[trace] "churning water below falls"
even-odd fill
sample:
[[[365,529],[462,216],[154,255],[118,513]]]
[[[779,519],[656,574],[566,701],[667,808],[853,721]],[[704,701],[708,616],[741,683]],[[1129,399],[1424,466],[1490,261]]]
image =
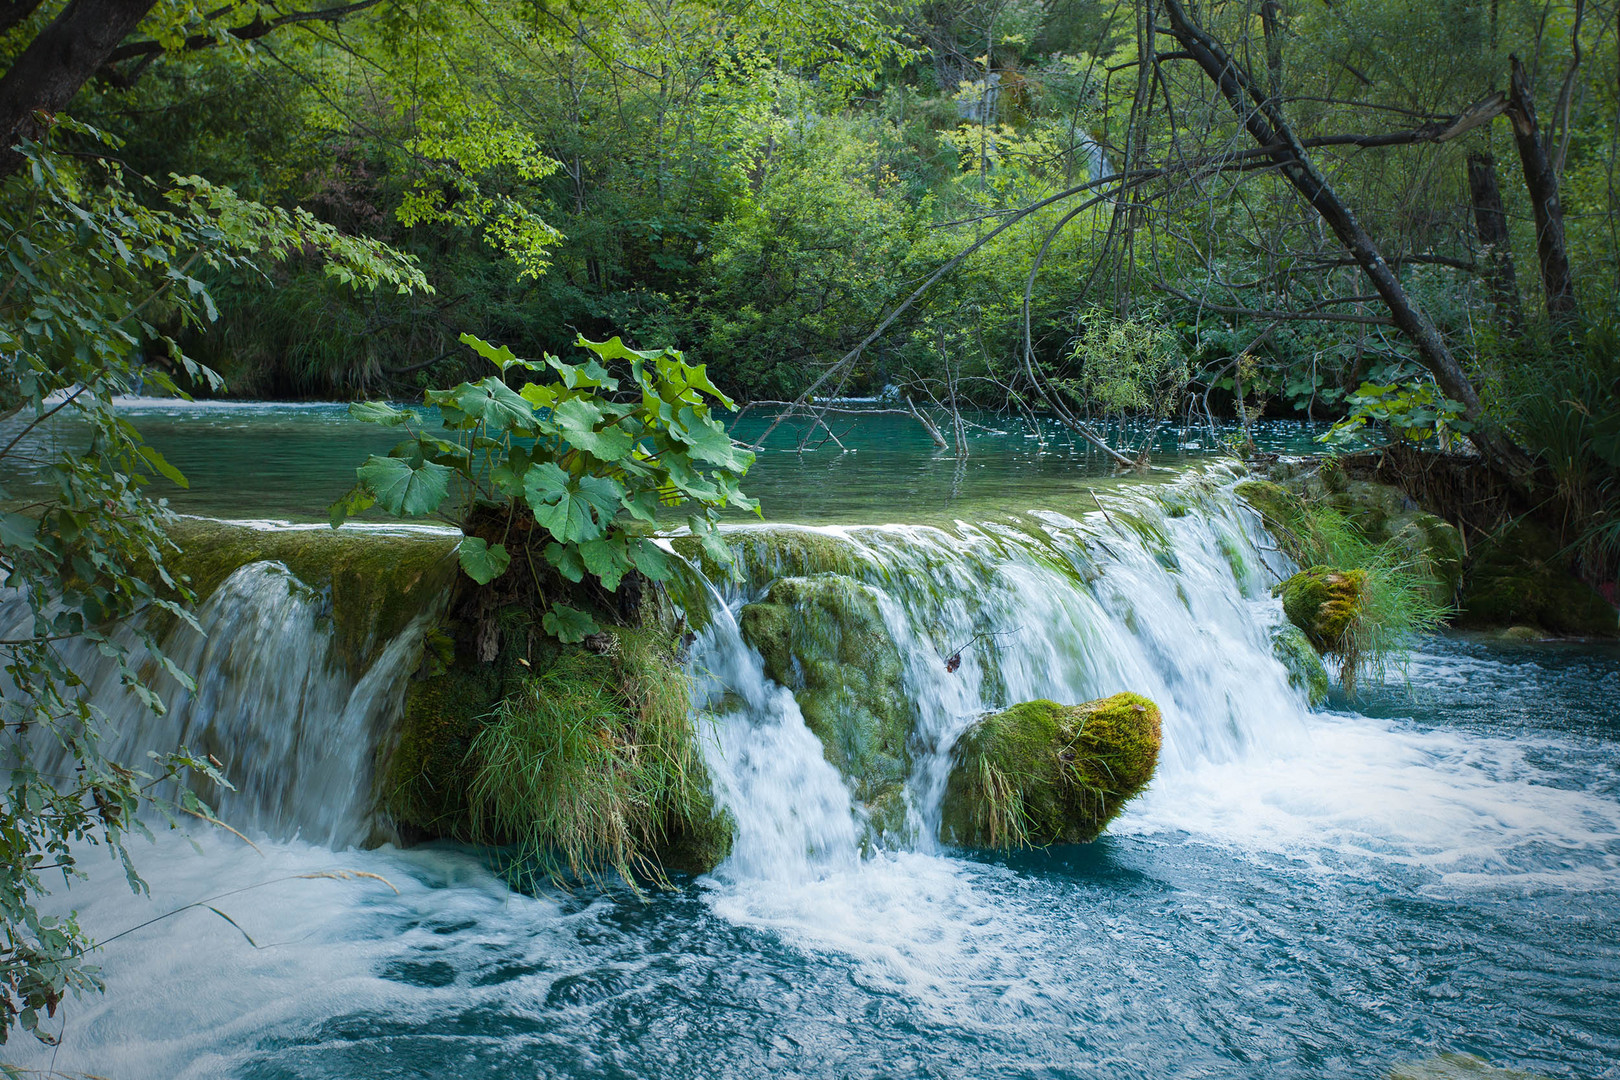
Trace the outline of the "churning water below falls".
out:
[[[1391,685],[1312,713],[1269,652],[1268,631],[1282,616],[1266,588],[1286,566],[1216,474],[1118,497],[1082,520],[1038,513],[1015,525],[825,529],[848,540],[908,665],[907,688],[918,709],[906,839],[864,856],[848,790],[805,725],[791,694],[767,680],[733,617],[774,572],[746,530],[731,534],[750,565],[750,585],[688,584],[710,609],[689,661],[705,693],[744,703],[714,723],[707,754],[718,797],[739,823],[734,855],[714,873],[641,900],[620,893],[512,894],[474,853],[452,846],[359,850],[369,747],[397,705],[406,641],[380,651],[371,673],[351,684],[326,670],[306,591],[264,563],[243,568],[203,611],[212,636],[190,656],[212,697],[183,704],[158,740],[250,741],[258,757],[227,817],[259,824],[258,851],[223,833],[136,852],[153,897],[134,899],[113,866],[70,897],[101,938],[202,899],[232,918],[196,907],[111,941],[101,957],[108,993],[67,1004],[59,1049],[11,1044],[27,1066],[129,1079],[181,1077],[1385,1077],[1393,1067],[1456,1051],[1553,1077],[1620,1077],[1620,653],[1611,647],[1428,641]],[[931,839],[950,745],[976,713],[1038,696],[1074,703],[1129,688],[1162,706],[1166,741],[1156,781],[1097,844],[998,857],[943,850]],[[1013,631],[947,673],[943,656],[984,629]],[[310,876],[353,870],[385,878]]]

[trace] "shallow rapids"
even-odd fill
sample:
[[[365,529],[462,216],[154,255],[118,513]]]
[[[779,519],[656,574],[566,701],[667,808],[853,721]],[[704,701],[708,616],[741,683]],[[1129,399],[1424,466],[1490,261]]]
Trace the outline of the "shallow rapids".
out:
[[[30,1066],[124,1078],[461,1077],[1379,1077],[1395,1064],[1457,1050],[1555,1077],[1603,1077],[1620,1065],[1620,658],[1614,646],[1498,646],[1435,638],[1385,687],[1310,713],[1268,649],[1279,611],[1266,588],[1285,567],[1246,511],[1217,483],[1177,492],[1108,499],[1084,519],[1044,515],[975,526],[831,530],[861,552],[857,567],[907,660],[906,688],[917,709],[907,833],[872,845],[790,693],[770,682],[737,630],[736,611],[782,569],[752,558],[745,582],[704,584],[705,617],[690,662],[711,699],[738,703],[713,724],[707,753],[718,799],[738,820],[736,852],[717,872],[640,901],[618,892],[515,896],[470,852],[451,846],[334,850],[306,838],[354,834],[365,808],[356,802],[304,822],[259,802],[258,851],[226,835],[203,837],[201,854],[173,836],[138,854],[154,896],[134,899],[114,867],[70,897],[101,938],[204,899],[236,923],[196,906],[113,940],[103,952],[108,994],[66,1005],[59,1050],[14,1043],[6,1052]],[[1164,709],[1165,751],[1157,780],[1097,844],[997,858],[942,850],[932,838],[949,745],[979,711],[1036,696],[1078,701],[1126,688],[1148,694]],[[360,690],[301,715],[303,739],[367,726],[333,727]],[[972,635],[994,631],[1001,644],[965,649],[954,673],[943,659]]]

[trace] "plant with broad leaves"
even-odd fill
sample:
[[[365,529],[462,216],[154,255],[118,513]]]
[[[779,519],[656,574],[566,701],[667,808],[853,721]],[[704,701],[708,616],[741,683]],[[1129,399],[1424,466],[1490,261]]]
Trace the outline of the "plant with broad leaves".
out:
[[[533,362],[465,333],[460,340],[500,368],[500,374],[425,393],[424,404],[437,407],[443,426],[435,429],[420,413],[378,401],[352,404],[351,415],[407,434],[387,456],[374,455],[357,469],[357,485],[332,507],[332,525],[374,505],[397,516],[427,516],[452,503],[448,516],[464,529],[478,512],[496,516],[500,538],[470,535],[460,545],[461,568],[483,586],[505,574],[515,554],[542,560],[567,582],[580,583],[588,575],[611,593],[632,570],[658,582],[670,575],[667,555],[653,537],[661,507],[692,505],[686,522],[712,559],[729,566],[732,556],[716,530],[718,512],[728,506],[759,510],[737,487],[755,455],[736,445],[711,413],[711,402],[731,409],[732,401],[709,381],[704,365],[689,365],[678,350],[633,351],[615,337],[604,343],[577,338],[590,357],[574,365],[552,356]],[[546,631],[564,642],[578,642],[599,629],[589,615],[561,602],[551,602],[541,622]],[[513,389],[507,378],[543,376]],[[540,528],[538,541],[525,525],[524,516]]]
[[[329,274],[350,284],[427,288],[416,266],[379,243],[345,237],[307,214],[258,205],[196,178],[173,178],[166,189],[127,172],[108,156],[117,140],[59,115],[43,144],[22,144],[26,167],[0,186],[0,236],[8,269],[0,297],[0,446],[0,595],[7,618],[0,627],[0,737],[8,773],[0,808],[0,1043],[16,1024],[50,1042],[41,1025],[67,994],[100,988],[98,971],[82,961],[95,946],[71,913],[56,916],[38,909],[49,878],[81,879],[80,857],[93,845],[113,853],[135,891],[145,891],[127,846],[131,836],[150,835],[141,812],[153,809],[172,826],[181,813],[212,820],[210,809],[183,787],[170,799],[160,794],[187,775],[226,784],[214,764],[181,748],[138,762],[111,761],[102,748],[115,733],[76,663],[91,656],[115,663],[120,686],[157,714],[166,706],[150,683],[157,672],[195,689],[139,615],[149,611],[192,625],[187,584],[166,569],[168,509],[143,491],[156,474],[183,486],[184,479],[118,411],[117,396],[136,392],[181,395],[177,377],[208,386],[218,378],[182,353],[173,330],[206,325],[217,315],[201,273],[204,268],[255,271],[257,259],[319,253]],[[46,754],[70,766],[44,771],[38,764]]]
[[[1475,426],[1463,416],[1465,406],[1444,396],[1431,381],[1386,384],[1364,383],[1346,399],[1349,412],[1321,437],[1320,441],[1338,444],[1346,442],[1369,427],[1380,428],[1405,441],[1421,443],[1437,437],[1445,445],[1453,435],[1470,433]]]

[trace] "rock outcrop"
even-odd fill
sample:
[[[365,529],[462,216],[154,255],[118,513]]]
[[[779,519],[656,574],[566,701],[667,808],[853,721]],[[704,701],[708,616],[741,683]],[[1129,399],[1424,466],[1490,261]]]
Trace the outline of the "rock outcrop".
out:
[[[1161,720],[1157,705],[1141,695],[1124,693],[1072,707],[1042,700],[1023,703],[979,720],[958,741],[943,803],[940,840],[965,847],[1003,848],[1089,842],[1097,838],[1126,802],[1142,791],[1152,778],[1161,745]]]
[[[913,708],[904,692],[901,657],[871,590],[852,578],[837,573],[777,579],[760,601],[744,606],[739,619],[743,637],[761,654],[767,676],[793,691],[807,725],[822,743],[827,760],[842,773],[876,833],[894,832],[904,824],[903,786],[912,766],[907,744],[913,721]]]

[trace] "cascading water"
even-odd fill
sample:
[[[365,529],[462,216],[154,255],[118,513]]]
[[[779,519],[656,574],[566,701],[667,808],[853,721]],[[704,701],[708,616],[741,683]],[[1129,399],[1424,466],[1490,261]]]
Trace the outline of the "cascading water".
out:
[[[1357,710],[1309,712],[1269,649],[1280,611],[1267,589],[1288,568],[1218,470],[1115,496],[1085,515],[1034,514],[949,528],[734,529],[744,580],[680,583],[695,625],[691,669],[714,715],[705,752],[718,801],[737,822],[734,853],[715,873],[644,902],[603,894],[531,898],[510,894],[469,851],[451,846],[332,851],[365,835],[374,739],[391,723],[415,643],[410,629],[357,672],[335,662],[321,598],[265,563],[239,569],[202,612],[210,634],[179,651],[205,681],[139,738],[225,749],[243,792],[220,799],[229,818],[296,841],[205,836],[202,856],[171,842],[137,855],[154,900],[134,899],[116,873],[72,890],[85,925],[103,938],[178,909],[105,950],[108,994],[67,1004],[61,1052],[14,1043],[4,1054],[24,1065],[126,1077],[754,1076],[1383,1077],[1391,1064],[1461,1049],[1558,1077],[1603,1075],[1620,1057],[1620,750],[1620,669],[1611,650],[1504,649],[1439,638],[1425,644],[1410,668],[1414,690],[1372,688]],[[1076,703],[1128,688],[1160,703],[1165,741],[1156,781],[1097,844],[996,858],[941,850],[934,836],[953,742],[981,712],[1038,696]],[[848,782],[828,761],[793,693],[769,679],[737,616],[777,578],[825,570],[858,580],[899,649],[913,720],[905,827],[873,847]],[[352,869],[388,879],[318,877]]]
[[[195,612],[201,630],[178,624],[163,644],[169,658],[196,681],[195,693],[156,668],[133,633],[124,636],[132,668],[145,671],[168,707],[163,716],[154,715],[120,685],[117,662],[86,647],[68,647],[68,661],[93,689],[93,702],[110,720],[114,736],[103,748],[112,761],[143,762],[148,751],[164,753],[182,746],[220,762],[234,789],[201,792],[224,821],[279,837],[294,836],[340,848],[366,841],[372,828],[372,775],[378,748],[399,711],[407,677],[417,661],[427,612],[386,643],[356,672],[336,654],[328,596],[301,581],[281,563],[265,561],[238,567]],[[14,600],[0,611],[0,624],[25,633],[29,616]],[[54,745],[39,764],[45,772],[61,773],[73,765]]]
[[[1270,632],[1281,612],[1262,587],[1285,571],[1254,516],[1204,477],[1172,488],[1116,497],[1083,520],[1042,513],[1014,524],[958,525],[954,531],[913,527],[822,528],[813,532],[851,550],[850,567],[873,595],[904,661],[905,695],[916,708],[912,747],[916,766],[907,791],[911,827],[899,846],[931,852],[953,745],[969,723],[986,712],[1036,698],[1075,704],[1130,689],[1159,702],[1165,723],[1160,772],[1167,783],[1200,764],[1230,760],[1257,742],[1274,745],[1300,737],[1306,704],[1271,651]],[[760,657],[744,641],[734,613],[782,570],[743,538],[733,538],[749,565],[743,582],[716,595],[718,612],[694,648],[691,661],[714,708],[727,692],[742,701],[719,711],[709,764],[721,801],[741,828],[730,872],[777,878],[790,866],[799,877],[818,864],[842,869],[853,856],[861,836],[847,825],[853,809],[789,693],[767,679]],[[959,648],[962,664],[949,671],[945,659]]]

